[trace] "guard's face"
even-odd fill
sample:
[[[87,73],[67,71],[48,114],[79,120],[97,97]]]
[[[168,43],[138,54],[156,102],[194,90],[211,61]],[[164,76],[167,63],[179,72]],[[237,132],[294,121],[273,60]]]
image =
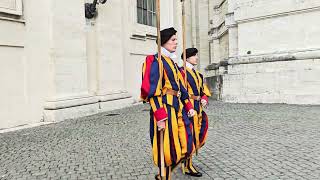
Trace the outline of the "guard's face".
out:
[[[168,50],[168,51],[172,53],[176,51],[178,43],[177,38],[176,34],[175,36],[174,34],[163,46],[164,48]]]
[[[194,56],[192,56],[187,59],[188,62],[193,65],[197,65],[198,59],[198,55],[197,54]]]

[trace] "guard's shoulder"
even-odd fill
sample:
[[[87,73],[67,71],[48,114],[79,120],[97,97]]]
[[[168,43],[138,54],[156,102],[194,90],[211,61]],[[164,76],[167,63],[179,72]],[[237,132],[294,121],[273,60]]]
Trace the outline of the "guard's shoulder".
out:
[[[146,57],[146,61],[153,61],[155,58],[155,56],[153,55],[147,55]]]

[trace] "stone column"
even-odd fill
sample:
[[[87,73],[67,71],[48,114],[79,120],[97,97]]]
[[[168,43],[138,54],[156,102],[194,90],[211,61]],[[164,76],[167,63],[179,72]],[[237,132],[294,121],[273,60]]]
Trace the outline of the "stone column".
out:
[[[199,37],[199,46],[196,47],[200,50],[200,59],[199,63],[198,68],[201,72],[204,72],[205,68],[209,65],[210,61],[209,55],[210,56],[209,52],[210,52],[209,48],[210,48],[208,40],[209,36],[208,38],[209,24],[208,25],[209,20],[209,14],[208,7],[209,9],[209,4],[208,0],[204,0],[206,1],[199,1],[199,15],[198,21],[199,21],[198,25]]]
[[[212,61],[214,61],[211,63],[219,63],[220,59],[220,40],[218,39],[213,39],[213,48],[214,52],[213,53],[213,57]]]
[[[86,45],[85,17],[84,14],[84,1],[61,1],[51,0],[49,11],[50,15],[48,21],[48,25],[50,34],[49,41],[50,50],[49,75],[49,91],[46,103],[45,104],[45,121],[60,121],[65,119],[79,117],[99,112],[98,111],[99,107],[97,103],[98,101],[96,97],[89,93],[88,78],[87,56]]]
[[[225,22],[228,29],[229,47],[229,57],[234,57],[238,55],[238,27],[234,19],[234,13],[232,12],[233,13],[228,13],[226,16],[226,20]]]
[[[88,67],[87,65],[88,73],[88,84],[89,94],[93,95],[97,95],[97,92],[99,88],[99,83],[98,85],[99,79],[98,80],[99,76],[98,77],[99,72],[98,69],[99,63],[97,55],[98,54],[97,49],[97,41],[95,24],[95,20],[87,20],[86,25],[86,43],[87,53],[87,57]]]
[[[127,24],[126,13],[126,2],[122,1],[108,1],[105,5],[101,5],[98,9],[99,13],[95,23],[96,29],[96,39],[97,57],[96,55],[97,63],[97,79],[98,87],[96,95],[100,102],[100,107],[102,111],[105,111],[122,107],[133,103],[131,96],[125,88],[125,63],[127,55],[126,54],[126,44],[129,39],[126,32]]]

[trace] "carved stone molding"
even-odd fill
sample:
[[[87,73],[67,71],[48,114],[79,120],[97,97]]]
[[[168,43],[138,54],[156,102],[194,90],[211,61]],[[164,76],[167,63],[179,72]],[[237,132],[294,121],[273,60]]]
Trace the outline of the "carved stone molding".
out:
[[[0,3],[0,12],[14,15],[20,15],[21,17],[22,13],[22,0],[1,0]]]
[[[241,64],[245,64],[264,63],[268,62],[285,61],[304,60],[311,60],[309,59],[319,60],[320,58],[320,49],[307,49],[303,50],[296,50],[284,52],[272,52],[274,53],[256,55],[242,56],[234,57],[229,59],[228,62],[230,65]]]

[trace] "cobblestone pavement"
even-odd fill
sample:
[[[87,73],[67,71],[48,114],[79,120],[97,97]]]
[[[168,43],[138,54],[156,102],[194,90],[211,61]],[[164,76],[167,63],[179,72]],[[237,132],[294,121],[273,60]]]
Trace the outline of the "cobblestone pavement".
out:
[[[153,179],[156,171],[152,163],[149,136],[148,132],[149,122],[148,105],[139,105],[124,109],[44,126],[7,133],[0,134],[0,179],[133,179]],[[268,105],[262,104],[231,104],[216,102],[212,102],[207,110],[210,120],[210,124],[208,142],[195,159],[195,163],[204,174],[203,178],[190,178],[183,175],[179,168],[174,174],[174,179],[253,179],[268,179],[272,180],[281,179],[320,179],[320,106],[303,106],[272,104]]]

